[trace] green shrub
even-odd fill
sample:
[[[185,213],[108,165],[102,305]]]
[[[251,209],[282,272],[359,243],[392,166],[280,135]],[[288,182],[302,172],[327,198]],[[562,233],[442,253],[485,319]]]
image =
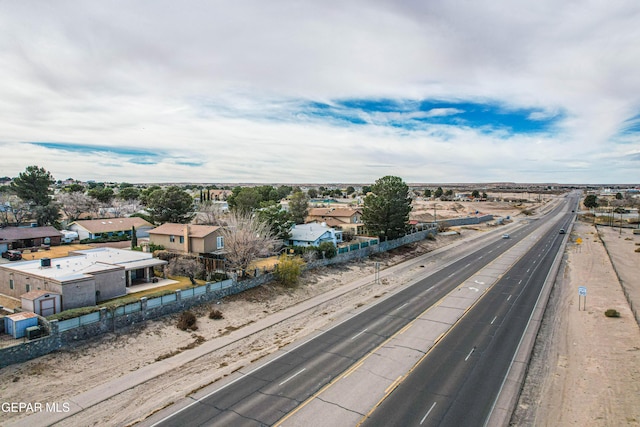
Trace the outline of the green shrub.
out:
[[[613,317],[617,318],[620,317],[620,313],[617,310],[613,309],[607,309],[604,314],[605,314],[606,317]]]
[[[82,307],[78,308],[70,309],[57,313],[53,315],[47,316],[47,320],[55,320],[62,321],[82,316],[83,315],[92,313],[100,310],[100,307],[94,306],[87,307]]]
[[[336,247],[332,242],[327,241],[320,243],[320,244],[317,249],[320,255],[324,254],[324,258],[330,259],[336,256],[337,252],[337,248]]]
[[[196,316],[192,312],[188,311],[181,312],[179,319],[178,317],[177,327],[183,331],[190,330],[194,331],[197,330],[196,322],[197,320]]]
[[[297,256],[291,256],[283,254],[279,257],[274,274],[281,284],[287,287],[292,287],[296,285],[301,274],[305,263],[301,257]]]

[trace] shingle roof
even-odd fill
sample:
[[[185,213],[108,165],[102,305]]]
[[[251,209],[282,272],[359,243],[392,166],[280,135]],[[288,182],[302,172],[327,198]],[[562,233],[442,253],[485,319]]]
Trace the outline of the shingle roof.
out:
[[[308,216],[336,217],[350,217],[357,213],[358,214],[362,213],[360,209],[346,208],[311,208],[308,212]]]
[[[328,227],[323,226],[317,223],[311,223],[307,224],[296,225],[291,229],[290,236],[291,234],[290,240],[299,241],[313,242],[323,235],[323,234],[332,229]]]
[[[128,217],[126,218],[114,218],[91,220],[79,220],[72,223],[81,227],[94,234],[99,233],[130,230],[134,225],[136,228],[145,227],[153,227],[153,224],[139,217]]]
[[[166,235],[184,235],[186,224],[172,223],[166,223],[149,231],[149,234]],[[211,234],[220,228],[219,226],[201,225],[197,225],[189,224],[189,237],[194,238],[203,238]]]
[[[11,241],[27,239],[41,238],[57,236],[63,236],[58,230],[51,226],[45,226],[43,227],[9,227],[0,229],[0,239],[9,240]]]

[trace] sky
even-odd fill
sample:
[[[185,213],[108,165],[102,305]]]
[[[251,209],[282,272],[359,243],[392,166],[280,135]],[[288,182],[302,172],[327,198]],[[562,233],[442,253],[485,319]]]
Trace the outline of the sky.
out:
[[[16,176],[31,164],[46,168],[55,178],[136,183],[171,182],[226,183],[371,183],[385,175],[400,176],[406,183],[497,182],[601,184],[640,184],[640,3],[636,0],[591,1],[385,0],[263,1],[167,0],[43,1],[0,1],[0,176]]]

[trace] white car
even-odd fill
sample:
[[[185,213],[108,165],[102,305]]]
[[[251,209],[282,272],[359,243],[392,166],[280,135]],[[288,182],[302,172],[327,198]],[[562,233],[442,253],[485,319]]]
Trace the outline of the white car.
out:
[[[502,238],[505,239],[509,239],[510,237],[510,235],[505,233],[505,234],[502,235]]]

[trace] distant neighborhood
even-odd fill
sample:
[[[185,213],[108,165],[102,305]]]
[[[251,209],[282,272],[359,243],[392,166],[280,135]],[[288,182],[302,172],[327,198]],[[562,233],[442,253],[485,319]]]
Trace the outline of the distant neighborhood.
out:
[[[0,271],[0,301],[13,301],[13,307],[4,309],[4,315],[28,311],[44,317],[121,298],[137,290],[159,289],[186,276],[194,286],[197,279],[205,282],[217,277],[253,277],[262,269],[272,269],[288,257],[295,256],[306,262],[333,256],[352,247],[366,247],[370,242],[396,239],[425,224],[445,227],[444,219],[438,219],[436,201],[483,202],[506,199],[515,203],[562,193],[577,186],[496,184],[472,185],[451,185],[405,184],[400,177],[386,176],[369,185],[261,185],[145,184],[83,182],[72,179],[56,180],[43,167],[31,166],[17,177],[0,179],[0,252],[3,258]],[[610,212],[632,220],[639,203],[637,187],[622,188],[583,188],[589,195],[584,206],[602,209],[595,216]],[[412,212],[413,204],[433,201],[433,214]]]

